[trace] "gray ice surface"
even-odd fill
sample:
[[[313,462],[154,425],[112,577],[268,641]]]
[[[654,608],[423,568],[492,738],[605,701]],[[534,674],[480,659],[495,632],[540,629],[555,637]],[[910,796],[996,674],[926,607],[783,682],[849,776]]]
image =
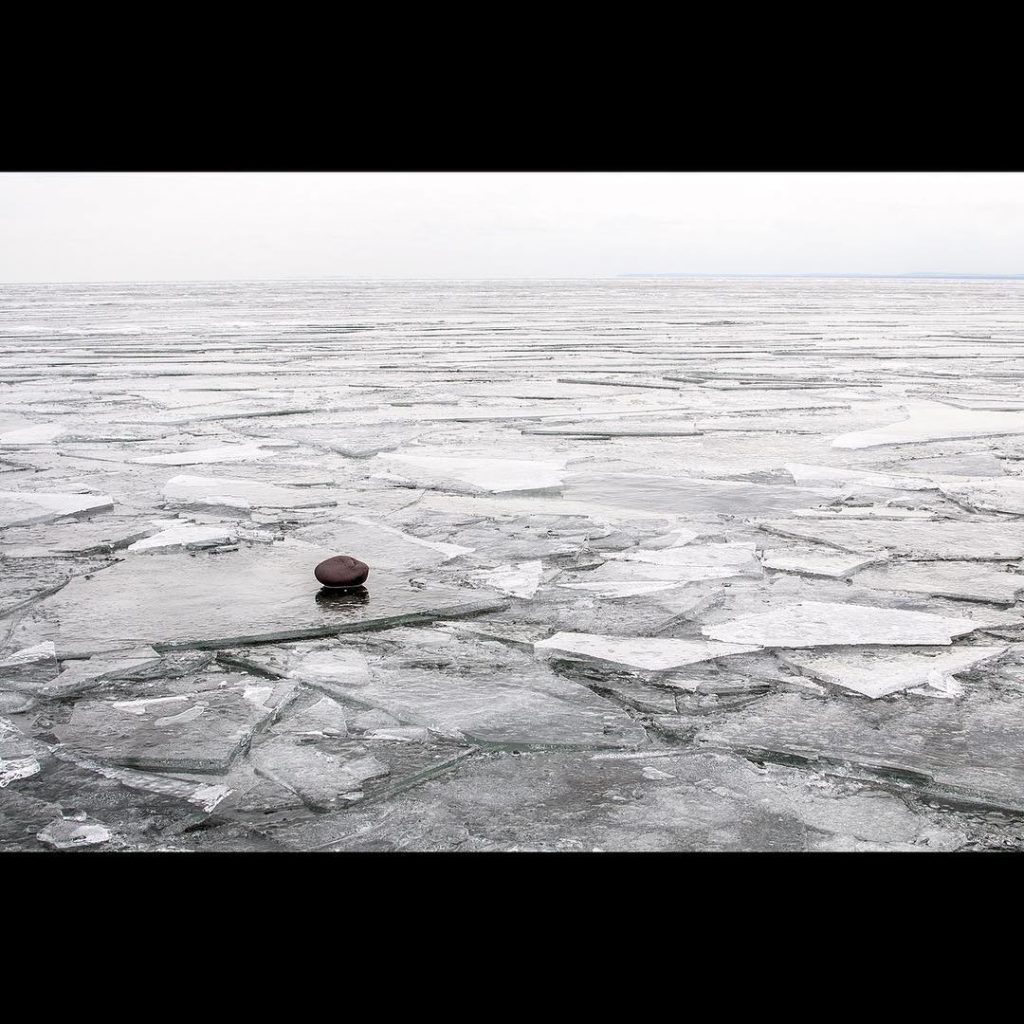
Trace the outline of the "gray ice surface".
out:
[[[6,286],[0,309],[0,850],[1021,850],[1024,691],[1024,283],[1004,280],[626,278],[606,281],[454,282],[353,281]],[[353,554],[371,567],[356,591],[320,590],[312,568],[331,554]]]

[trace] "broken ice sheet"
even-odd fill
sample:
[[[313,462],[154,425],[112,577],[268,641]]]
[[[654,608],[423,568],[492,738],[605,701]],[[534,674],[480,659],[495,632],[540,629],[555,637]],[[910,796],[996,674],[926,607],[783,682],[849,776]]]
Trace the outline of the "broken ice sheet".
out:
[[[917,444],[939,440],[1019,434],[1024,434],[1024,412],[987,411],[962,409],[939,402],[914,401],[906,403],[907,419],[884,426],[839,436],[832,443],[834,448],[857,449],[896,444]]]
[[[109,829],[99,823],[58,818],[37,835],[37,839],[42,843],[56,850],[66,850],[99,845],[108,843],[112,837]]]
[[[705,513],[746,515],[771,511],[784,511],[816,504],[840,496],[840,491],[834,488],[810,489],[781,484],[771,485],[740,481],[731,481],[648,474],[589,474],[577,473],[567,478],[563,494],[567,500],[674,513],[678,515]]]
[[[940,479],[939,486],[943,494],[962,505],[980,510],[1024,515],[1024,476],[1008,477],[993,478],[966,477],[951,479],[946,478]]]
[[[381,453],[375,457],[385,468],[384,478],[420,487],[469,493],[545,493],[561,490],[567,458],[540,460],[497,458],[480,455],[453,456],[417,454],[411,448],[401,452]]]
[[[732,754],[680,751],[648,751],[638,756],[554,751],[526,752],[519,756],[498,751],[467,758],[442,777],[412,788],[384,804],[356,806],[342,814],[316,817],[274,833],[294,849],[441,851],[456,848],[468,851],[704,851],[715,850],[798,851],[819,849],[829,841],[851,849],[857,840],[874,841],[887,847],[956,849],[964,838],[945,821],[911,810],[899,797],[862,783],[820,780],[808,786],[807,773],[775,764],[760,768]],[[544,797],[538,814],[538,794]]]
[[[13,690],[21,692],[36,692],[57,675],[58,669],[54,644],[48,641],[6,655],[0,658],[0,690]]]
[[[787,463],[782,467],[793,477],[795,484],[803,486],[827,486],[844,488],[872,488],[906,490],[936,490],[937,484],[925,477],[891,474],[873,471],[860,470],[852,468],[809,465],[794,463]]]
[[[802,575],[836,578],[846,577],[858,570],[875,562],[877,558],[854,554],[850,554],[820,547],[766,548],[761,555],[762,566],[769,569]]]
[[[135,542],[127,548],[128,553],[159,553],[176,550],[202,548],[235,543],[239,538],[238,528],[231,525],[219,526],[205,526],[182,523],[163,530],[151,536]]]
[[[1024,774],[1019,755],[1024,734],[1017,696],[968,691],[961,700],[907,701],[839,701],[788,693],[770,694],[751,706],[704,722],[697,735],[698,743],[719,748],[727,747],[764,760],[801,760],[813,765],[837,765],[860,777],[881,777],[914,786],[916,791],[934,799],[948,798],[1019,813],[1024,809]]]
[[[123,548],[157,531],[158,527],[129,518],[120,518],[104,515],[92,520],[63,522],[58,524],[12,527],[5,530],[3,536],[3,558],[42,558],[57,555],[78,555],[107,554]]]
[[[888,551],[894,554],[917,560],[947,559],[952,560],[1004,560],[1024,557],[1024,532],[1016,522],[996,522],[989,520],[943,520],[930,522],[870,521],[830,522],[826,521],[790,519],[761,521],[757,524],[761,529],[783,536],[818,542],[845,551],[872,553]]]
[[[218,446],[213,448],[199,449],[138,457],[132,461],[142,464],[185,466],[218,463],[245,462],[274,457],[278,452],[281,444],[265,443],[245,443]]]
[[[602,581],[561,582],[556,585],[562,589],[574,590],[591,594],[596,597],[611,599],[622,599],[662,592],[684,586],[687,581],[671,580],[648,580],[618,581],[606,580]]]
[[[1024,574],[1008,571],[985,563],[948,561],[932,562],[914,561],[869,568],[855,574],[854,581],[855,585],[898,592],[922,593],[963,600],[1012,605],[1018,593],[1024,589]]]
[[[407,668],[392,670],[369,664],[356,652],[345,648],[311,654],[292,669],[290,678],[312,685],[340,698],[387,712],[403,723],[423,727],[443,738],[511,746],[629,747],[645,742],[646,732],[616,706],[583,686],[565,681],[525,655],[490,644],[490,660],[480,671],[464,674],[456,671]]]
[[[933,651],[912,652],[896,651],[883,648],[852,651],[802,652],[779,651],[779,656],[784,663],[825,682],[877,699],[904,690],[931,685],[933,676],[945,677],[970,670],[979,663],[1006,653],[1007,647],[971,646]]]
[[[5,559],[0,559],[0,617],[6,616],[40,598],[54,593],[68,583],[74,576],[87,574],[107,563],[93,559]]]
[[[70,493],[52,493],[25,491],[0,491],[0,528],[38,523],[50,522],[70,516],[95,513],[113,508],[113,501],[109,496],[100,494]]]
[[[65,661],[63,672],[38,687],[36,691],[40,696],[59,699],[91,688],[108,679],[120,678],[144,668],[157,665],[162,657],[152,648],[145,647],[111,656],[95,656],[89,659]]]
[[[403,570],[433,566],[472,552],[472,548],[454,544],[426,540],[371,519],[360,517],[348,517],[343,519],[335,519],[301,528],[291,535],[297,539],[313,544],[348,552],[367,552],[374,569]]]
[[[555,436],[574,438],[690,437],[699,436],[703,433],[692,420],[679,420],[659,419],[656,424],[647,419],[641,419],[631,422],[625,419],[612,420],[603,422],[588,419],[575,424],[569,422],[559,425],[551,425],[524,427],[521,432],[526,435]]]
[[[316,564],[337,552],[291,541],[223,555],[171,553],[159,556],[159,570],[140,572],[137,559],[126,559],[89,578],[77,578],[60,592],[36,604],[15,627],[13,643],[25,638],[24,646],[52,638],[62,659],[149,645],[160,647],[230,647],[242,643],[318,636],[501,609],[507,600],[487,591],[415,586],[390,574],[375,570],[364,588],[354,592],[322,593],[312,571]]]
[[[597,662],[628,668],[649,671],[667,671],[681,666],[735,654],[759,650],[757,645],[748,645],[649,637],[627,637],[565,632],[560,632],[534,644],[535,652],[547,657],[565,655],[580,657]]]
[[[893,505],[853,505],[847,506],[831,505],[818,507],[811,509],[796,509],[791,513],[794,517],[832,520],[900,520],[931,521],[938,518],[936,513],[928,509],[906,508]]]
[[[294,688],[283,684],[254,685],[253,677],[237,674],[196,678],[195,683],[169,684],[165,693],[133,699],[120,697],[86,698],[77,703],[68,722],[52,727],[61,742],[86,756],[132,768],[169,771],[224,772],[257,731],[293,693]]]
[[[49,444],[66,434],[67,430],[63,425],[54,423],[47,423],[21,427],[0,433],[0,448],[15,448]]]
[[[953,639],[984,627],[985,621],[935,615],[924,612],[861,605],[805,601],[703,627],[704,636],[721,642],[777,648],[869,644],[926,645],[949,645]]]
[[[344,709],[330,698],[324,697],[304,709],[286,715],[254,743],[248,758],[258,773],[298,794],[306,805],[319,809],[327,809],[360,796],[363,782],[389,774],[389,768],[372,756],[362,744],[346,740],[347,734]]]
[[[492,569],[480,570],[469,575],[470,579],[475,580],[486,586],[515,597],[526,599],[532,598],[540,585],[543,571],[543,563],[540,559],[526,562],[500,565]]]
[[[187,506],[200,503],[213,505],[220,501],[243,503],[256,507],[277,508],[311,508],[337,505],[335,494],[311,489],[288,488],[253,480],[230,478],[181,475],[172,478],[163,487],[164,498],[170,506]]]
[[[669,567],[679,571],[679,581],[743,575],[761,576],[761,564],[757,561],[754,542],[735,542],[733,543],[696,545],[690,544],[650,550],[639,548],[609,554],[609,558]]]

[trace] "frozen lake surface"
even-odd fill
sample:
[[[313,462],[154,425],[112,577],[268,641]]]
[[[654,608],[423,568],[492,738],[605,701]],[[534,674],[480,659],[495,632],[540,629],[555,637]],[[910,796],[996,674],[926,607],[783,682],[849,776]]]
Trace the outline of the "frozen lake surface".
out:
[[[1024,282],[1004,280],[638,278],[601,281],[405,282],[351,281],[3,286],[0,290],[0,850],[973,850],[1024,848]],[[372,567],[358,592],[320,591],[312,568],[331,554],[352,554]]]

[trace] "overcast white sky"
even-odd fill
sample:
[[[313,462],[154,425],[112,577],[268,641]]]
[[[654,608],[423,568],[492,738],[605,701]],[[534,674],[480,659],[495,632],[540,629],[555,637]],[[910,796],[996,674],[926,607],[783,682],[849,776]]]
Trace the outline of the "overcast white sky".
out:
[[[318,277],[603,277],[631,273],[888,273],[913,272],[1024,273],[1024,173],[150,173],[4,173],[0,175],[0,281],[169,280]]]

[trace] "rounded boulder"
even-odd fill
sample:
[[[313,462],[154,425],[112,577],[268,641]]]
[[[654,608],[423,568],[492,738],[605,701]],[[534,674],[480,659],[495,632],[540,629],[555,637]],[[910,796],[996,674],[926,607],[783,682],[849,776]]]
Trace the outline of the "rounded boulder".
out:
[[[358,586],[366,580],[369,572],[369,566],[360,560],[348,555],[339,555],[327,559],[319,563],[314,570],[315,577],[324,587],[339,588],[348,588]]]

